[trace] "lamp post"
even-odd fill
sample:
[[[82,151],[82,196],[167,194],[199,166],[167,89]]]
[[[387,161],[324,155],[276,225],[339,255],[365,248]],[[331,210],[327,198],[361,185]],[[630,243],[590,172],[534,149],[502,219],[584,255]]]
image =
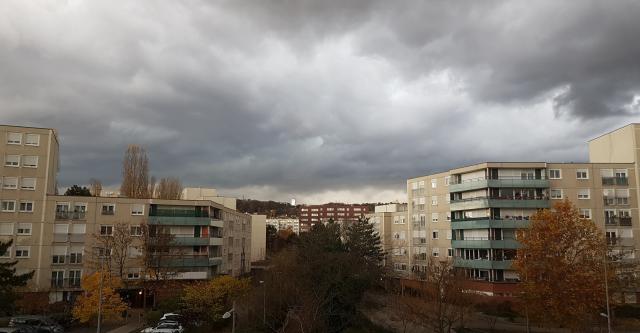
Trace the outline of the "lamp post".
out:
[[[605,287],[606,307],[607,313],[606,313],[608,332],[611,333],[611,325],[610,312],[609,295],[608,284],[607,263],[607,257],[608,247],[605,247],[604,256],[604,277]]]
[[[235,299],[232,303],[232,309],[224,313],[222,316],[223,319],[227,319],[230,317],[232,317],[232,333],[235,333],[235,321],[236,313],[235,315],[236,310],[235,309],[236,305],[235,304]]]
[[[104,257],[101,257],[100,264],[100,275],[99,292],[98,313],[97,325],[97,329],[96,331],[97,333],[101,333],[101,317],[102,307],[103,277],[103,265]]]
[[[266,282],[263,280],[262,280],[258,282],[263,285],[263,326],[267,327],[266,326]]]

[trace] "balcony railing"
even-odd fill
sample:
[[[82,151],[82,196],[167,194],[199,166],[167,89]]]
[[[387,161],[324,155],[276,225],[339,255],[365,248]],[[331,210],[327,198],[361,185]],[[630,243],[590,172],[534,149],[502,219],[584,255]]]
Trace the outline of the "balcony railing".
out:
[[[629,198],[627,197],[603,197],[603,202],[605,206],[624,205],[628,205],[629,203]]]
[[[602,177],[602,184],[605,185],[620,185],[624,186],[628,185],[628,178],[626,177]]]
[[[68,219],[75,220],[85,220],[86,218],[86,212],[75,212],[61,211],[57,211],[55,216],[56,220],[70,220]]]
[[[65,278],[53,279],[53,277],[50,281],[51,285],[50,283],[52,289],[77,289],[81,287],[81,279],[79,278]]]
[[[209,211],[198,211],[190,209],[185,209],[163,208],[158,208],[150,212],[149,216],[168,217],[209,217]]]
[[[628,226],[632,226],[632,218],[629,216],[625,216],[619,217],[614,216],[610,217],[605,217],[605,225],[611,225]]]

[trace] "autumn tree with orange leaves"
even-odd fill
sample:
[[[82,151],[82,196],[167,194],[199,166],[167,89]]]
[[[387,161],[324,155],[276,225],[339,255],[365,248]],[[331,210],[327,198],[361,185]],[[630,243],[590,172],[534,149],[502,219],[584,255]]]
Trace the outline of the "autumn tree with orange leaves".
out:
[[[522,246],[518,251],[518,255],[514,265],[518,272],[522,282],[520,286],[524,308],[530,317],[539,322],[548,322],[569,328],[574,332],[582,332],[585,328],[598,320],[599,314],[605,308],[604,263],[606,244],[603,233],[590,219],[581,218],[577,209],[567,200],[555,204],[551,210],[541,210],[533,215],[530,229],[519,231],[518,237]]]
[[[124,311],[128,308],[127,304],[123,301],[117,291],[117,289],[122,287],[122,283],[119,278],[110,274],[106,271],[102,271],[83,277],[81,283],[83,294],[77,298],[72,313],[74,318],[78,319],[82,324],[93,320],[97,318],[100,289],[100,280],[102,277],[102,316],[105,321],[114,321],[119,319]]]

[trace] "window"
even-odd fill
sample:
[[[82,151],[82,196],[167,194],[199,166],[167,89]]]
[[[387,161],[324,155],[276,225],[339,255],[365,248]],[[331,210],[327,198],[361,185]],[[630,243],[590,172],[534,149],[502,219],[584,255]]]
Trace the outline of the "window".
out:
[[[22,134],[20,133],[13,133],[9,132],[8,134],[7,132],[7,144],[14,144],[18,145],[21,144],[22,140]]]
[[[99,257],[104,257],[111,256],[112,252],[113,251],[109,248],[105,248],[99,247],[100,248],[96,248],[98,256]]]
[[[141,226],[137,225],[139,226],[131,226],[130,229],[130,235],[133,236],[142,236],[142,230]]]
[[[553,199],[562,199],[563,197],[563,193],[562,189],[551,189],[550,192],[550,198]]]
[[[432,216],[432,222],[434,223],[438,222],[439,214],[440,213],[433,213],[431,214]]]
[[[454,253],[452,248],[448,248],[447,251],[447,256],[449,257],[453,257],[453,253]]]
[[[576,172],[576,178],[579,179],[588,179],[588,169],[578,169]]]
[[[112,236],[113,234],[113,226],[111,225],[101,225],[100,228],[100,235],[103,236]]]
[[[446,219],[447,221],[451,221],[451,212],[447,212],[446,215]]]
[[[18,178],[16,177],[3,177],[3,189],[17,189],[18,182]]]
[[[71,233],[74,234],[85,234],[86,232],[86,224],[72,224],[71,227]]]
[[[140,279],[140,271],[141,270],[133,268],[135,269],[130,269],[127,274],[127,279]]]
[[[69,282],[69,286],[72,287],[80,287],[81,275],[81,271],[79,270],[70,270],[68,273]]]
[[[434,230],[432,233],[432,239],[439,239],[439,232],[438,230]]]
[[[578,189],[578,196],[577,194],[578,199],[590,199],[590,189]]]
[[[437,188],[437,179],[432,179],[431,182],[431,188]]]
[[[19,167],[20,161],[20,156],[18,155],[6,155],[5,158],[5,166],[14,167]]]
[[[68,234],[69,232],[69,224],[54,224],[54,234]]]
[[[33,168],[37,168],[38,164],[38,156],[22,156],[22,163],[23,167]]]
[[[17,230],[17,235],[31,235],[32,233],[32,224],[30,223],[18,223]]]
[[[615,169],[615,177],[618,178],[627,178],[627,170],[625,169]]]
[[[103,204],[102,207],[102,215],[114,215],[115,209],[115,204]]]
[[[438,204],[437,196],[432,196],[431,199],[431,203],[434,207],[435,206]]]
[[[83,249],[71,249],[69,256],[69,263],[72,264],[81,264],[82,262],[83,253]]]
[[[36,178],[29,178],[23,177],[20,183],[22,191],[23,190],[35,190],[36,186]]]
[[[550,169],[549,172],[549,178],[552,179],[561,179],[561,170],[559,169]]]
[[[52,271],[51,274],[51,286],[54,287],[63,287],[64,283],[64,271]]]
[[[54,246],[52,250],[52,264],[64,264],[65,262],[67,248],[64,246]]]
[[[16,246],[15,253],[15,257],[18,258],[29,258],[30,256],[30,246]]]
[[[25,145],[34,146],[39,146],[40,136],[39,134],[26,134],[25,137]]]
[[[579,217],[585,219],[591,219],[591,209],[580,209],[579,212]]]
[[[13,235],[13,223],[0,223],[0,235]]]
[[[34,206],[34,202],[32,201],[21,201],[20,204],[20,212],[29,212],[29,213],[33,212]]]
[[[450,184],[450,176],[446,176],[444,179],[444,185],[447,186]]]
[[[1,203],[1,210],[4,212],[14,212],[15,210],[15,203],[17,203],[13,200],[3,200]]]
[[[439,257],[439,248],[433,248],[432,251],[432,256],[435,257]]]
[[[131,210],[131,215],[144,215],[144,204],[133,204]]]

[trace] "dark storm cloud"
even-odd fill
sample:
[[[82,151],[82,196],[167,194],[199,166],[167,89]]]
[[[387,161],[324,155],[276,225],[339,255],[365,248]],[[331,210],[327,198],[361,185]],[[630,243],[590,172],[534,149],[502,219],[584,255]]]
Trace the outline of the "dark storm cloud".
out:
[[[139,143],[147,148],[155,176],[180,176],[187,185],[216,186],[229,194],[285,199],[294,195],[303,200],[376,200],[401,199],[406,178],[485,160],[536,160],[579,161],[587,159],[585,140],[635,119],[640,103],[640,46],[635,40],[640,27],[640,4],[631,1],[601,2],[501,1],[478,2],[368,1],[233,1],[205,2],[196,0],[170,3],[80,1],[31,3],[19,1],[0,3],[0,112],[3,122],[58,128],[61,140],[61,186],[86,182],[93,176],[112,186],[119,182],[121,157],[128,144]]]

